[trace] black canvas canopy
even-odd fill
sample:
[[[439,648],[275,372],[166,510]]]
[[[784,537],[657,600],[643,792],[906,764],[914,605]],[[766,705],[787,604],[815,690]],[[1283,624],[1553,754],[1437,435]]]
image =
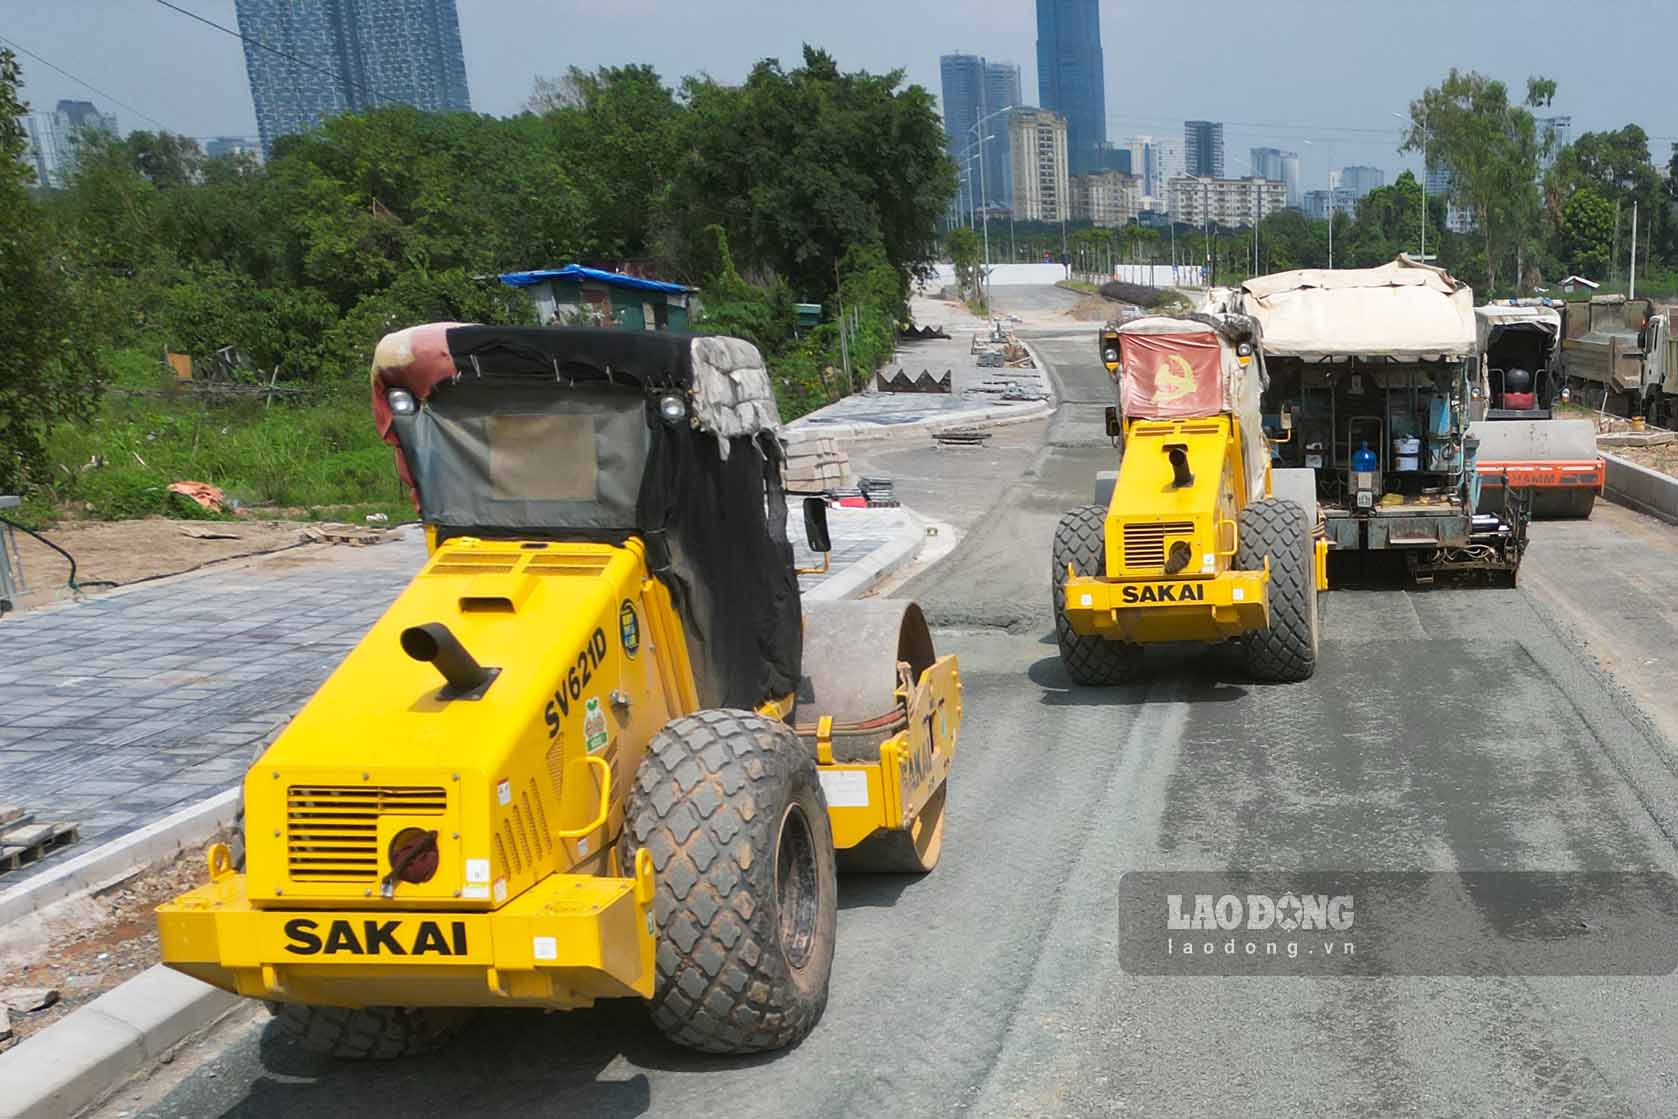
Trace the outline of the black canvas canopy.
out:
[[[652,574],[668,587],[685,630],[702,705],[747,708],[794,691],[800,675],[801,613],[781,480],[782,454],[768,378],[755,347],[735,339],[651,332],[434,324],[387,337],[374,361],[374,408],[382,432],[397,448],[426,520],[447,537],[586,539],[618,544],[631,534],[644,539]],[[406,390],[424,405],[403,414],[389,408],[392,389]],[[686,415],[674,423],[660,415],[660,402],[673,394],[687,403]]]

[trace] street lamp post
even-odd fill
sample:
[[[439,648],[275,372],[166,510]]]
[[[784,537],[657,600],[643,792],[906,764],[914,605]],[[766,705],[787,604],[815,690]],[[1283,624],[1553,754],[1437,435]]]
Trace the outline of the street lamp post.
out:
[[[991,267],[988,231],[989,206],[990,202],[985,176],[985,143],[996,138],[993,133],[981,137],[976,141],[979,146],[980,192],[982,197],[984,237],[984,284],[983,293],[984,303],[988,312]],[[1009,105],[980,117],[969,129],[970,134],[978,134],[988,121],[1004,113],[1011,112],[1015,106]],[[1012,224],[1012,207],[1010,207],[1011,219]]]

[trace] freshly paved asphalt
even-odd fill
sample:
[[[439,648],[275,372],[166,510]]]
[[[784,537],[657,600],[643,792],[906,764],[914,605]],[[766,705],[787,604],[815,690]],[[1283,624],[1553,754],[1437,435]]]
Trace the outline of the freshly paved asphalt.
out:
[[[1060,510],[1086,501],[1093,473],[1112,458],[1098,426],[1108,392],[1087,331],[1038,338],[1057,370],[1066,402],[1053,422],[965,459],[924,449],[869,452],[892,469],[904,503],[950,491],[955,477],[979,491],[951,504],[946,519],[967,533],[954,554],[909,584],[962,662],[967,702],[942,865],[922,881],[872,877],[845,880],[831,1001],[821,1027],[796,1051],[742,1061],[697,1057],[664,1044],[632,1003],[560,1015],[485,1014],[459,1043],[436,1059],[363,1068],[316,1060],[293,1049],[252,1010],[111,1109],[158,1116],[495,1115],[701,1116],[1184,1115],[1668,1115],[1678,1094],[1678,983],[1672,978],[1153,978],[1120,972],[1117,907],[1118,877],[1128,869],[1583,870],[1676,868],[1678,777],[1673,751],[1621,689],[1578,651],[1576,635],[1530,590],[1345,590],[1325,597],[1322,667],[1308,684],[1271,687],[1248,684],[1215,652],[1162,653],[1136,685],[1105,690],[1070,687],[1055,657],[1048,607],[1049,538]]]

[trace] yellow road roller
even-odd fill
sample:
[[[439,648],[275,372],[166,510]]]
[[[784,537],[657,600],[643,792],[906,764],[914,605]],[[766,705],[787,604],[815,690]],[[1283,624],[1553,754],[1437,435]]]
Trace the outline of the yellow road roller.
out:
[[[1299,681],[1314,674],[1318,647],[1317,593],[1326,586],[1326,542],[1319,531],[1314,470],[1274,470],[1259,410],[1264,374],[1256,324],[1240,314],[1204,314],[1186,318],[1152,316],[1105,328],[1100,335],[1101,359],[1113,377],[1118,403],[1107,410],[1108,433],[1122,449],[1118,470],[1098,476],[1094,503],[1064,514],[1053,541],[1051,587],[1060,660],[1073,682],[1088,685],[1121,684],[1138,673],[1144,645],[1166,642],[1236,642],[1252,678],[1276,682]]]
[[[311,1050],[348,1058],[389,1058],[434,1049],[477,1007],[579,1008],[610,996],[647,999],[655,1024],[674,1041],[705,1052],[744,1053],[786,1047],[807,1035],[823,1013],[835,946],[837,870],[926,873],[937,863],[963,696],[955,657],[937,655],[919,608],[900,602],[802,604],[781,479],[783,455],[771,386],[758,350],[737,339],[646,332],[426,324],[384,338],[371,375],[373,412],[423,520],[430,556],[421,571],[245,776],[242,854],[213,847],[207,883],[158,908],[163,962],[220,988],[270,1003],[279,1026]],[[817,498],[803,510],[811,550],[829,551],[825,508]]]

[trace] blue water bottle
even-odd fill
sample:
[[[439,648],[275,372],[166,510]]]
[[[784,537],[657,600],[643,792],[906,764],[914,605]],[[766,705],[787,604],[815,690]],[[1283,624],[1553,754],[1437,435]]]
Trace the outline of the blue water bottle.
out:
[[[1378,466],[1378,455],[1369,448],[1365,440],[1361,445],[1359,450],[1352,454],[1352,466],[1355,472],[1374,472]]]

